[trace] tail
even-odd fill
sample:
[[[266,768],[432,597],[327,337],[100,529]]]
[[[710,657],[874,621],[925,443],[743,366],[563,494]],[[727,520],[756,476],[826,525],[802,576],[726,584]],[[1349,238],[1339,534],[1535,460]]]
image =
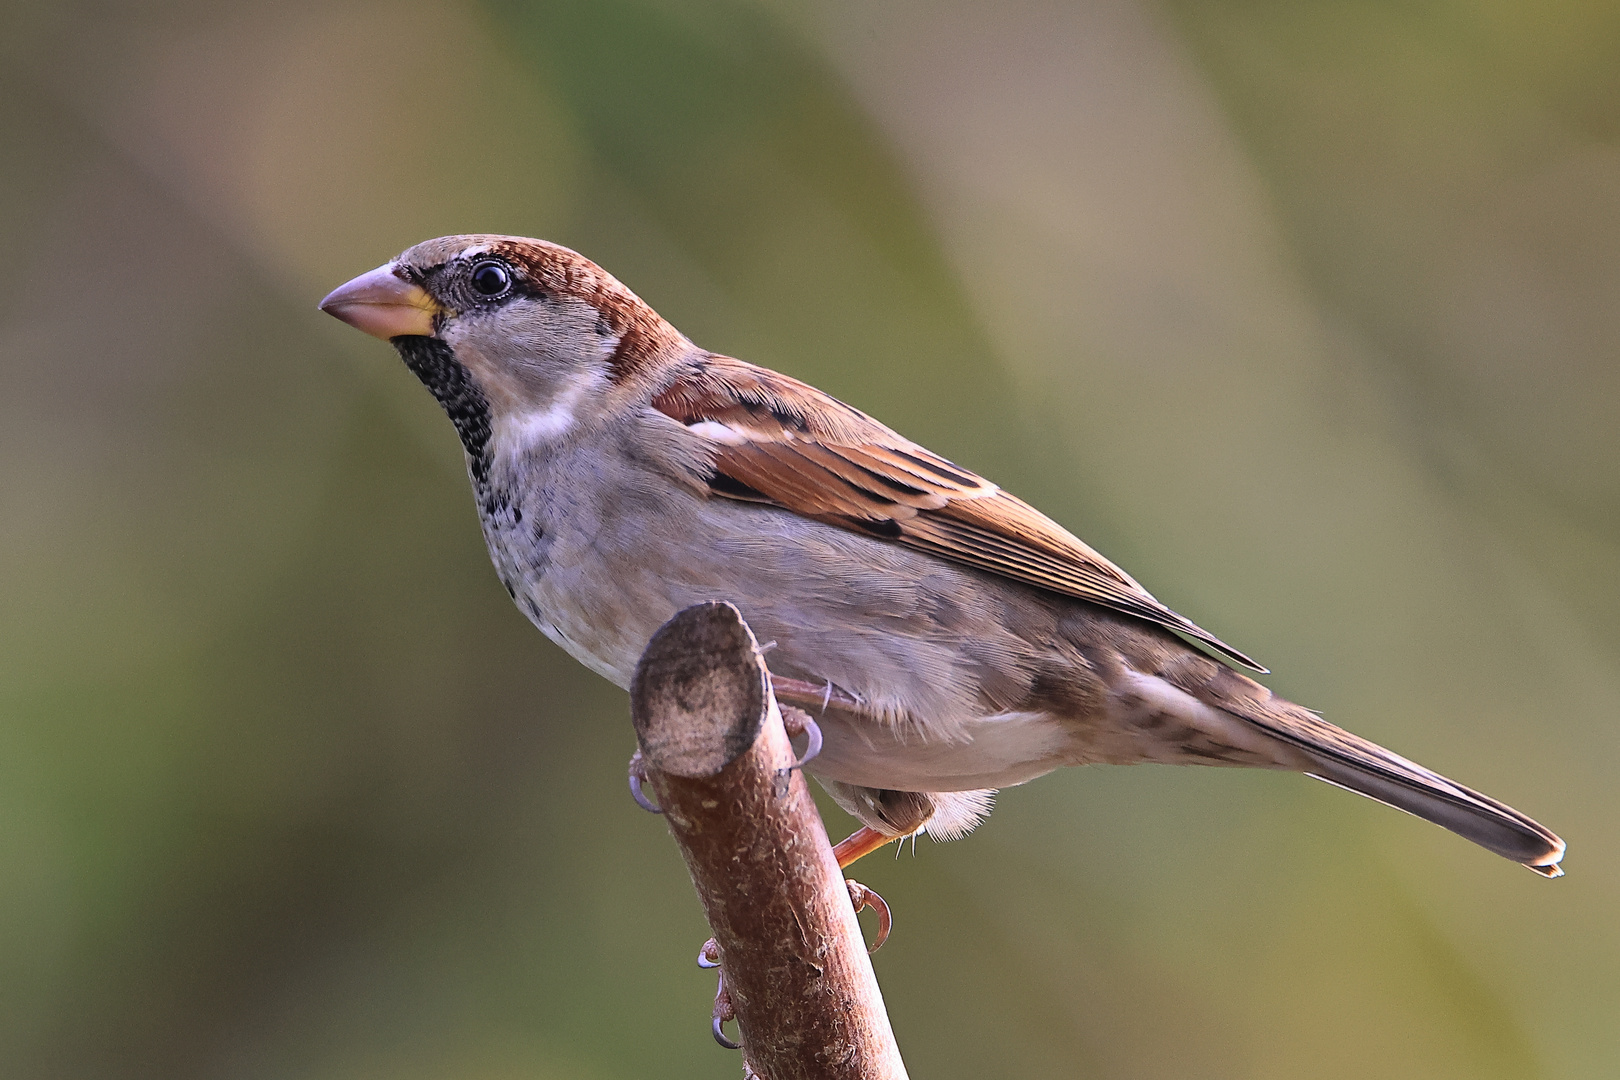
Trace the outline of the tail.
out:
[[[1520,812],[1323,720],[1307,710],[1270,694],[1269,690],[1229,669],[1223,669],[1194,692],[1197,697],[1251,724],[1301,753],[1306,774],[1425,819],[1547,877],[1559,877],[1566,843],[1555,834]]]
[[[1564,872],[1559,864],[1566,850],[1564,841],[1539,823],[1506,805],[1448,779],[1367,741],[1358,739],[1379,756],[1376,766],[1331,751],[1299,746],[1317,765],[1308,775],[1400,809],[1438,825],[1545,876],[1558,878]]]

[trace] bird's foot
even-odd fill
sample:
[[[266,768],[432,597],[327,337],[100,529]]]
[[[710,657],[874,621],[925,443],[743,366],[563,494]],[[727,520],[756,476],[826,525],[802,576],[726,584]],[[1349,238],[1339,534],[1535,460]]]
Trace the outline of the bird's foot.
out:
[[[639,748],[631,757],[628,768],[628,780],[630,791],[635,802],[646,811],[656,814],[662,814],[663,810],[648,799],[643,790],[643,784],[647,777],[646,766]]]
[[[888,904],[877,892],[851,879],[845,879],[854,909],[856,913],[869,908],[876,912],[878,924],[875,939],[869,947],[869,953],[875,953],[888,940],[892,927],[892,914]]]
[[[735,1009],[725,986],[723,970],[717,976],[717,989],[711,1019],[711,1032],[716,1042],[725,1049],[740,1050],[740,1044],[728,1038],[723,1031],[724,1024],[736,1018]],[[712,937],[701,947],[698,957],[698,967],[717,970],[720,966],[720,955],[717,942]]]
[[[719,946],[715,938],[710,938],[700,947],[696,964],[703,969],[717,971],[717,986],[711,1018],[711,1033],[716,1042],[723,1048],[737,1050],[742,1045],[730,1039],[724,1032],[724,1024],[736,1019],[736,1012],[725,983]],[[847,879],[845,883],[856,913],[869,908],[877,913],[878,925],[875,939],[868,949],[869,953],[876,952],[887,940],[892,929],[892,914],[886,901],[873,890],[853,880]]]
[[[823,743],[821,729],[814,719],[804,710],[791,706],[782,706],[780,710],[785,728],[790,740],[801,735],[806,735],[806,749],[792,767],[801,768],[816,757],[821,751]]]

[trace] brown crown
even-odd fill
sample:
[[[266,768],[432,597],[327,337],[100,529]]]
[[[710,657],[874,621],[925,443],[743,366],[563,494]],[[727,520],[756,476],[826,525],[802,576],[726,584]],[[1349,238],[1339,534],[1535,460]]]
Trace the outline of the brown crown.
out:
[[[609,362],[616,380],[646,369],[688,345],[684,337],[678,330],[607,271],[571,249],[542,240],[512,237],[467,238],[488,244],[490,253],[506,258],[529,278],[533,288],[556,295],[572,296],[594,306],[618,342]]]

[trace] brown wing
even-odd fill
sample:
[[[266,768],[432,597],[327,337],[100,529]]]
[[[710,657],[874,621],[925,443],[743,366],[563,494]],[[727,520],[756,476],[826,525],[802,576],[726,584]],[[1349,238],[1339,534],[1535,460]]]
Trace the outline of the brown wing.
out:
[[[687,369],[653,401],[654,407],[715,443],[710,489],[720,496],[773,504],[811,518],[895,542],[953,561],[1139,617],[1192,638],[1239,665],[1263,672],[1259,664],[1158,602],[1125,572],[1037,510],[993,484],[906,439],[862,413],[800,381],[729,357],[713,356]]]

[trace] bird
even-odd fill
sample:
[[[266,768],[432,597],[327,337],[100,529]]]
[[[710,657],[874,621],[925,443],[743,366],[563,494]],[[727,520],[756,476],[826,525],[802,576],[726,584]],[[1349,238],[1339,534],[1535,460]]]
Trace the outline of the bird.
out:
[[[818,715],[823,747],[808,768],[861,827],[835,849],[843,866],[899,837],[953,839],[971,831],[990,810],[995,791],[1071,765],[1153,763],[1252,767],[1300,772],[1419,816],[1547,877],[1561,876],[1564,840],[1522,813],[1330,723],[1243,674],[1267,669],[1157,600],[1130,575],[1031,505],[826,393],[788,375],[700,348],[608,272],[573,250],[541,239],[475,233],[430,239],[329,293],[322,310],[389,343],[442,407],[460,438],[484,536],[497,575],[516,605],[549,638],[593,671],[626,689],[650,636],[679,610],[716,598],[734,603],[761,640],[775,641],[768,660],[777,697]]]

